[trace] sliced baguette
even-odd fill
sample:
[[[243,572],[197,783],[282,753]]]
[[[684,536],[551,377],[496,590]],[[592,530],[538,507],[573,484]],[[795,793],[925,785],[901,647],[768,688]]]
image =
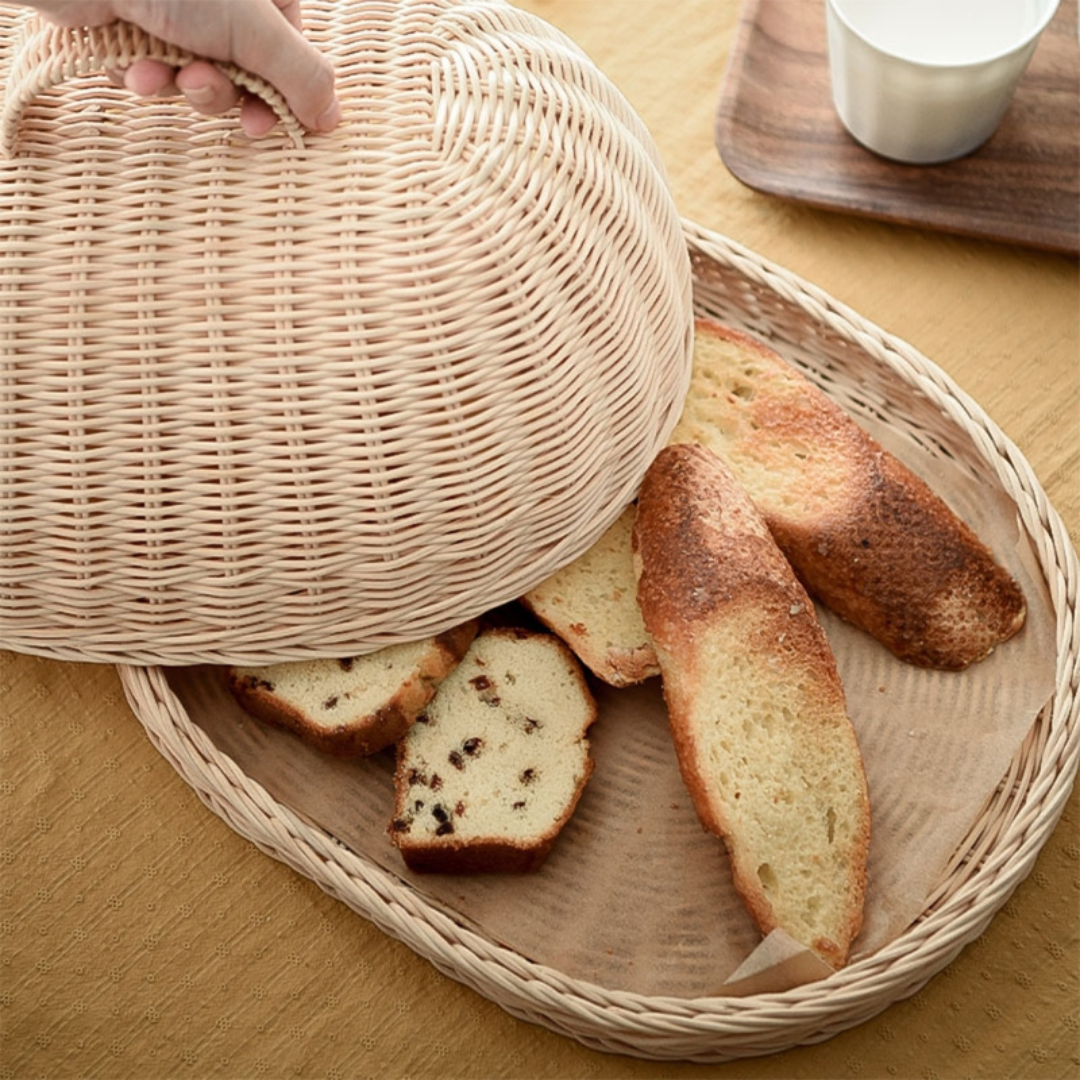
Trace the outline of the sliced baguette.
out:
[[[457,669],[446,679],[428,707],[398,745],[395,778],[395,809],[388,833],[410,869],[422,872],[527,872],[536,870],[544,861],[577,804],[594,766],[586,734],[598,711],[577,659],[562,641],[550,633],[493,626],[480,632]]]
[[[659,674],[655,653],[644,626],[636,599],[636,583],[630,545],[635,510],[631,504],[592,547],[576,560],[558,571],[521,598],[522,604],[545,625],[565,641],[591,672],[606,683],[616,687],[632,685]]]
[[[478,631],[477,622],[470,621],[436,636],[413,643],[396,644],[359,657],[286,662],[264,666],[230,666],[225,674],[228,687],[242,707],[256,718],[289,730],[320,751],[342,757],[371,755],[397,742],[405,734],[419,712],[428,704],[442,680],[457,666]]]
[[[670,725],[682,775],[704,828],[722,838],[730,855],[735,886],[764,934],[779,927],[835,967],[843,965],[863,917],[870,810],[863,765],[834,658],[812,604],[746,493],[723,463],[701,446],[673,446],[663,449],[647,473],[640,492],[633,540],[639,602],[659,658]]]
[[[752,497],[777,542],[810,592],[829,608],[882,643],[903,660],[922,667],[959,670],[983,658],[1020,629],[1026,616],[1022,590],[974,533],[918,476],[863,431],[841,408],[762,342],[710,320],[697,319],[691,389],[671,441],[701,443],[723,459]]]

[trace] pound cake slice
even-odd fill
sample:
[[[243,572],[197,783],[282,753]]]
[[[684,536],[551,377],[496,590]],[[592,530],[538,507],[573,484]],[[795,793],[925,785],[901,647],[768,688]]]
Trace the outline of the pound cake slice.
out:
[[[561,639],[545,632],[493,626],[480,632],[457,669],[446,679],[428,707],[398,745],[395,778],[395,807],[389,833],[408,867],[417,871],[458,872],[528,872],[540,867],[575,808],[594,766],[585,734],[598,712],[577,659]]]
[[[521,602],[545,625],[565,641],[594,675],[612,686],[622,687],[641,682],[659,674],[655,653],[644,626],[636,598],[636,583],[630,545],[635,509],[631,504],[592,547],[576,560],[558,571],[522,597]]]
[[[729,854],[735,886],[764,934],[779,928],[836,968],[843,965],[862,922],[871,813],[862,758],[850,720],[835,660],[810,599],[771,536],[764,521],[728,468],[704,447],[685,445],[665,447],[647,472],[639,496],[633,540],[639,602],[660,661],[664,694],[681,773],[703,827],[722,838]]]
[[[318,750],[344,758],[371,755],[397,742],[412,724],[417,714],[428,704],[442,680],[457,666],[477,633],[479,624],[470,620],[439,635],[411,643],[396,644],[359,657],[294,661],[254,667],[232,666],[226,672],[227,685],[243,709],[260,720],[290,730]]]
[[[831,610],[876,638],[902,660],[923,667],[958,671],[981,659],[1019,630],[1025,620],[1025,601],[1019,586],[968,526],[923,481],[858,426],[838,405],[762,342],[710,320],[697,319],[691,387],[672,443],[695,442],[707,447],[728,464],[762,513],[773,535],[809,591]]]

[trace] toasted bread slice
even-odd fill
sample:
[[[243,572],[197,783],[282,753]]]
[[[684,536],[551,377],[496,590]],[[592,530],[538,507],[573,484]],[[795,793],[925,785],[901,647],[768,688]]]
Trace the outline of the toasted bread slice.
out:
[[[265,666],[230,666],[225,674],[229,688],[244,710],[261,720],[290,730],[320,751],[342,757],[367,756],[398,742],[428,703],[442,680],[457,666],[478,631],[477,622],[469,621],[439,635],[416,642],[393,645],[359,657],[284,662]]]
[[[722,838],[729,852],[735,885],[764,934],[780,928],[835,967],[843,965],[862,922],[870,825],[870,809],[863,763],[833,655],[812,604],[755,507],[727,467],[705,448],[686,444],[663,449],[647,473],[640,492],[633,539],[639,603],[659,658],[669,720],[682,775],[704,828]]]
[[[974,533],[920,478],[882,447],[821,391],[762,342],[710,320],[697,320],[691,390],[671,442],[699,442],[726,462],[752,497],[777,542],[810,592],[831,610],[873,636],[904,661],[925,667],[958,671],[983,658],[1020,629],[1025,619],[1025,601],[1019,586]]]
[[[567,646],[554,634],[506,627],[485,628],[399,745],[395,778],[395,809],[389,832],[409,869],[425,872],[530,872],[542,864],[574,810],[593,768],[586,732],[598,714],[579,662]]]
[[[656,656],[643,623],[636,599],[636,583],[630,545],[635,509],[631,504],[590,549],[523,596],[521,601],[539,620],[566,642],[591,672],[606,683],[618,687],[632,685],[659,674]]]

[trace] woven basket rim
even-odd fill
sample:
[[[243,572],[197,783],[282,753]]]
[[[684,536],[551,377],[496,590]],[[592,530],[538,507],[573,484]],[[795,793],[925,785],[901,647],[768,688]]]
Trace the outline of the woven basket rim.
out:
[[[684,219],[684,232],[690,252],[735,266],[741,273],[823,320],[922,391],[963,429],[995,471],[1035,545],[1055,613],[1057,650],[1054,694],[1036,720],[1037,746],[1018,766],[1021,748],[999,790],[997,807],[1011,802],[1005,827],[980,842],[980,817],[963,845],[972,861],[957,887],[932,900],[920,920],[890,943],[823,980],[785,991],[740,997],[677,998],[614,990],[565,975],[472,932],[431,904],[410,885],[306,823],[244,774],[187,716],[159,668],[118,666],[128,700],[154,743],[211,808],[260,849],[314,879],[325,890],[432,962],[439,970],[489,997],[514,1016],[542,1025],[596,1049],[655,1060],[682,1060],[713,1063],[775,1052],[823,1040],[863,1022],[922,987],[984,929],[1029,871],[1064,809],[1080,763],[1080,630],[1075,611],[1080,571],[1071,537],[1024,457],[977,404],[934,363],[812,285],[727,238]],[[172,752],[176,741],[197,755],[179,762]],[[238,792],[258,810],[254,815],[235,805]]]

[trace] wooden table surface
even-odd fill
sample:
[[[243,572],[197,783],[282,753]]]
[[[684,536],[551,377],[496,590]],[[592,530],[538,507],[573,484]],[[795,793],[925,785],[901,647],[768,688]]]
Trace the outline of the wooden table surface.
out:
[[[263,855],[205,807],[152,746],[125,702],[113,669],[4,655],[0,754],[0,1078],[328,1077],[431,1078],[709,1077],[839,1078],[1077,1077],[1080,1073],[1080,917],[1080,809],[1075,791],[1036,865],[986,931],[916,995],[822,1044],[727,1065],[660,1064],[607,1054],[518,1019],[438,971],[293,871]],[[1074,259],[811,207],[745,188],[722,164],[714,142],[716,108],[740,13],[737,0],[522,0],[521,4],[571,35],[623,91],[655,136],[682,215],[736,240],[811,282],[930,357],[979,403],[1025,454],[1075,540],[1080,534],[1080,287]]]

